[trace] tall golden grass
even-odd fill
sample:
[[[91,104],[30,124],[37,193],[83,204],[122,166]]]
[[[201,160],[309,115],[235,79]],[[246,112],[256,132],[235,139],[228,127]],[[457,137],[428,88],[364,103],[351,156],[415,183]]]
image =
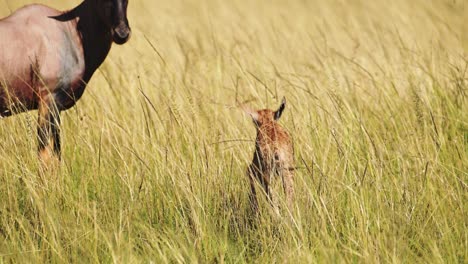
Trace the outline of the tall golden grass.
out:
[[[308,263],[321,262],[464,263],[468,260],[467,229],[468,135],[468,3],[462,0],[366,1],[267,1],[176,0],[172,1],[130,1],[129,16],[134,35],[127,45],[113,47],[110,55],[92,80],[79,104],[63,114],[63,162],[58,174],[44,178],[39,177],[36,150],[36,111],[0,120],[0,263],[82,262],[155,263],[291,262]],[[246,101],[258,108],[275,107],[283,95],[289,100],[281,121],[294,139],[296,166],[296,198],[294,210],[275,217],[264,198],[260,218],[252,219],[248,201],[249,184],[245,172],[253,154],[255,132],[251,120],[235,107],[237,101]],[[0,0],[0,16],[6,16],[30,0]],[[63,10],[77,5],[78,1],[40,1]]]

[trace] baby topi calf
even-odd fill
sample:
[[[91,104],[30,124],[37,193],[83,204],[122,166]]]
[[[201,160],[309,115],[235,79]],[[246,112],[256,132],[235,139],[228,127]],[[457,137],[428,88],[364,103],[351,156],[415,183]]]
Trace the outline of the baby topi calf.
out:
[[[251,188],[251,194],[250,198],[251,206],[256,214],[258,211],[258,202],[255,187],[257,180],[261,184],[270,202],[273,203],[273,199],[271,191],[271,184],[274,180],[275,176],[280,176],[282,181],[289,209],[292,209],[293,195],[294,160],[293,153],[293,145],[290,137],[284,128],[281,127],[277,122],[285,108],[286,101],[284,97],[278,110],[274,111],[266,109],[255,111],[246,106],[242,107],[245,112],[251,116],[256,127],[257,134],[256,141],[256,146],[252,163],[248,168],[247,172],[249,177]]]

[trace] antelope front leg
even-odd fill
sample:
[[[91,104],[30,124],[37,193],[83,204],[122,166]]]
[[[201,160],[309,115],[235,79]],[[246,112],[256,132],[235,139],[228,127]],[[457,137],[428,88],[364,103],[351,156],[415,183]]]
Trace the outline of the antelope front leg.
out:
[[[249,199],[250,205],[255,215],[257,215],[258,211],[258,203],[255,186],[256,182],[254,169],[256,169],[252,166],[249,166],[248,170],[247,174],[248,173],[251,190],[250,194],[249,195]]]
[[[293,181],[294,173],[291,168],[283,168],[282,171],[282,177],[283,185],[287,203],[288,209],[291,210],[293,209],[294,193]]]
[[[38,148],[39,158],[41,161],[41,163],[47,167],[51,162],[53,158],[60,161],[60,156],[61,152],[60,145],[60,113],[56,105],[53,101],[44,99],[40,101],[38,109]]]
[[[263,179],[262,181],[262,185],[266,194],[268,201],[274,212],[278,217],[280,214],[277,196],[275,195],[273,195],[272,189],[270,185],[270,181],[271,177],[268,179]],[[265,172],[264,175],[266,174]]]

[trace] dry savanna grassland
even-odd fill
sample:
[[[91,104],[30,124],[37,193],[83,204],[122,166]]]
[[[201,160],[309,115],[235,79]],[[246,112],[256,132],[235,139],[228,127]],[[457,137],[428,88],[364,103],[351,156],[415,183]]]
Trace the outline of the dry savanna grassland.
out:
[[[468,263],[467,203],[468,181],[468,2],[464,0],[374,0],[286,1],[210,0],[130,1],[128,15],[133,31],[132,39],[123,46],[114,46],[77,105],[62,114],[63,155],[60,169],[43,178],[38,172],[36,125],[37,112],[33,111],[0,120],[0,263],[89,262],[146,263],[316,263],[401,263]],[[246,102],[254,108],[277,108],[284,95],[288,101],[280,122],[290,133],[294,141],[296,198],[291,212],[282,207],[280,215],[274,213],[263,194],[258,218],[253,218],[249,203],[249,183],[245,172],[254,151],[255,128],[250,118],[236,106],[236,102]],[[32,0],[0,0],[0,16],[4,17]],[[34,0],[61,9],[68,9],[78,4],[79,0]],[[284,206],[280,180],[275,190]]]

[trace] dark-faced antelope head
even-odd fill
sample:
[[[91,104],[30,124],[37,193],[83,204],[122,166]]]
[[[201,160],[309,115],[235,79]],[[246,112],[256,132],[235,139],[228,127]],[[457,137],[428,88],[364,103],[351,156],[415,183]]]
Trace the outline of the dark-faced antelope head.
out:
[[[131,33],[131,29],[127,17],[127,12],[128,0],[98,0],[97,6],[99,15],[104,23],[110,28],[113,42],[120,45],[126,43],[130,39]]]

